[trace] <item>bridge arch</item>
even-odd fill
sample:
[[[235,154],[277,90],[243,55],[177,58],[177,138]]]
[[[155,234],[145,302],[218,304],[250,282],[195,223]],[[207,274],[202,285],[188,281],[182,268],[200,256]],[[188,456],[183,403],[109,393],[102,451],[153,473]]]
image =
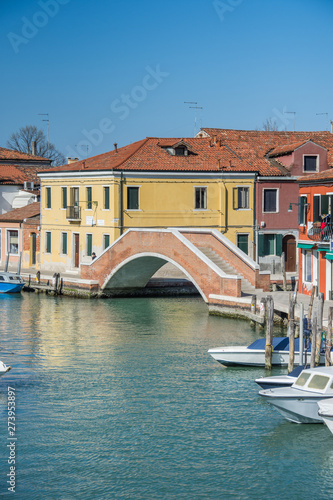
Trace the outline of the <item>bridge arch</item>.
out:
[[[152,277],[164,264],[169,263],[173,265],[186,275],[188,279],[196,288],[206,303],[207,301],[207,297],[196,280],[186,269],[173,259],[163,254],[154,252],[140,252],[133,255],[121,262],[111,270],[110,274],[106,277],[101,287],[105,292],[110,291],[122,290],[140,288],[144,288]]]

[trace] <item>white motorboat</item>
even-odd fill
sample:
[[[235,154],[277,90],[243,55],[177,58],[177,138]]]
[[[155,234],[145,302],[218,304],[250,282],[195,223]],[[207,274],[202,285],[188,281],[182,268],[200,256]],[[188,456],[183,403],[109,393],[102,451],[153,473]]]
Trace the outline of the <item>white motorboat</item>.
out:
[[[318,414],[323,420],[333,435],[333,398],[328,398],[330,399],[324,399],[318,402],[318,405],[319,409]]]
[[[271,376],[267,377],[260,377],[254,380],[262,389],[268,389],[282,387],[290,387],[297,379],[300,373],[304,370],[304,366],[300,365],[293,370],[288,374]]]
[[[229,346],[209,349],[208,352],[216,361],[226,366],[265,366],[265,351],[266,339],[262,338],[258,339],[248,346]],[[272,366],[287,366],[289,361],[289,337],[274,337],[272,344],[273,348],[272,357]],[[299,342],[299,338],[295,339],[294,360],[295,365],[300,363]],[[325,364],[325,354],[321,353],[320,364]],[[310,356],[310,352],[308,348],[308,356]]]
[[[0,377],[4,375],[6,373],[11,369],[11,367],[6,365],[1,361],[0,362]]]
[[[267,400],[280,413],[289,421],[297,423],[323,423],[323,418],[318,413],[318,402],[328,398],[333,397],[333,367],[317,367],[312,369],[304,369],[291,387],[276,388],[259,391],[259,394]]]

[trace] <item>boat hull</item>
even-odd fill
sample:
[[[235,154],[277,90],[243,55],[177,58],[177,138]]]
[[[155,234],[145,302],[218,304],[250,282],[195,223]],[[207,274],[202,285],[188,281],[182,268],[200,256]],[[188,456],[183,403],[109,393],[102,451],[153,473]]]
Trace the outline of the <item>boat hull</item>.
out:
[[[318,410],[318,415],[321,416],[325,424],[333,435],[333,398],[329,398],[331,399],[325,399],[318,402],[319,412]]]
[[[236,366],[240,365],[247,366],[265,366],[265,351],[263,350],[248,349],[247,347],[233,346],[228,347],[211,349],[208,352],[214,359],[225,366]],[[272,366],[288,366],[289,358],[289,351],[284,350],[282,351],[277,351],[273,350],[272,357]],[[295,351],[294,358],[294,364],[300,364],[300,358],[299,351]],[[325,356],[321,355],[320,363],[325,364]],[[308,358],[309,360],[310,353],[308,353]]]
[[[7,283],[1,282],[0,285],[0,293],[17,293],[21,292],[22,288],[24,287],[24,283]]]
[[[4,375],[10,370],[11,370],[11,367],[10,366],[6,366],[3,362],[0,362],[0,377]]]

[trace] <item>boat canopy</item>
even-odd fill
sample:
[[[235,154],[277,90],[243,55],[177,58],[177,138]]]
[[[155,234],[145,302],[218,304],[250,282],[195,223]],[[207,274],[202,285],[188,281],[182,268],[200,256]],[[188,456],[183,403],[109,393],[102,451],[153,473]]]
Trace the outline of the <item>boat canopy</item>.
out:
[[[289,350],[289,338],[287,337],[274,337],[272,343],[273,349],[276,350]],[[247,347],[248,349],[265,350],[266,340],[265,338],[260,338],[255,341]],[[298,345],[296,348],[296,340],[298,340],[299,339],[295,339],[295,350],[298,349]]]

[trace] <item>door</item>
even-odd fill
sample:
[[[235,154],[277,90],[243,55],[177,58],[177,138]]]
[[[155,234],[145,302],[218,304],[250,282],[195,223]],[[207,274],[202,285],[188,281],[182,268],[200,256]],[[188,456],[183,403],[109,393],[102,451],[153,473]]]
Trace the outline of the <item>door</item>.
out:
[[[295,272],[296,270],[296,240],[294,236],[290,235],[286,235],[283,239],[282,245],[282,249],[285,255],[285,264],[286,272]]]
[[[31,233],[30,236],[30,264],[31,266],[35,266],[36,264],[36,233]]]
[[[79,267],[79,258],[80,240],[79,235],[78,233],[74,233],[74,267]]]

